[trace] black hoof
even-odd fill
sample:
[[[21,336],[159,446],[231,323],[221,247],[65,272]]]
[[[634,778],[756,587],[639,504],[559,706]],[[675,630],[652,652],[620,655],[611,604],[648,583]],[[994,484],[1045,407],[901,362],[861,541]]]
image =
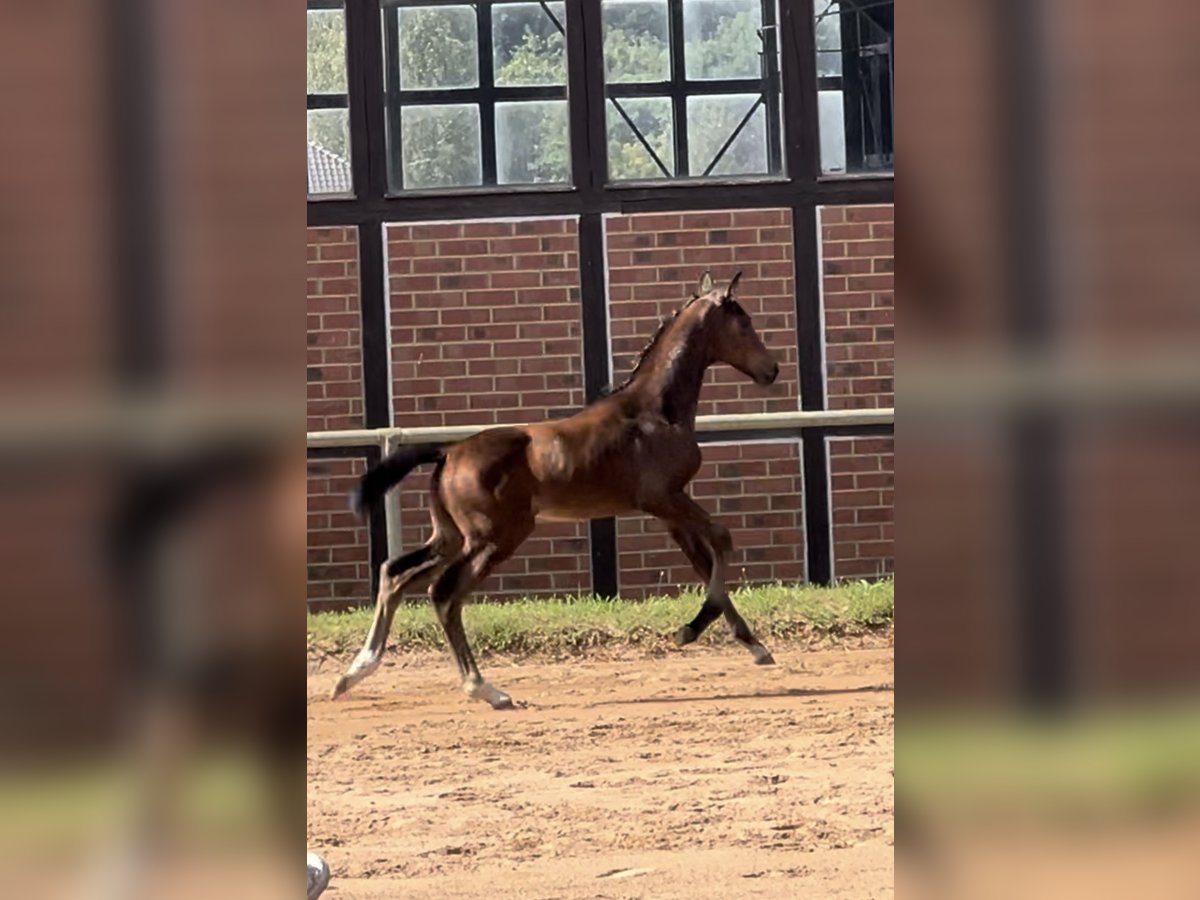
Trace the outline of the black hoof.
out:
[[[775,665],[775,661],[772,655],[768,652],[763,655],[755,657],[755,665]]]
[[[677,646],[684,646],[693,642],[697,639],[697,634],[693,628],[685,625],[678,630],[674,637],[674,640]]]

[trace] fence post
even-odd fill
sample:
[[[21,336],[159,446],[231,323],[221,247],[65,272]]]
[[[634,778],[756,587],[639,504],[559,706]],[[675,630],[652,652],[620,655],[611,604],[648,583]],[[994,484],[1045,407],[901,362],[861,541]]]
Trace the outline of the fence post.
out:
[[[385,515],[387,538],[388,559],[394,558],[402,555],[401,529],[401,507],[399,490],[390,490],[385,497]],[[384,459],[401,447],[401,435],[397,432],[392,432],[385,435],[380,444]]]

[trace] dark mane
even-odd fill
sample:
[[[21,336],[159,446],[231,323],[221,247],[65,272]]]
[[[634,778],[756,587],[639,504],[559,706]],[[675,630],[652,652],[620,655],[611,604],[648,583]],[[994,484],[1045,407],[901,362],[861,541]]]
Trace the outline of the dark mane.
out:
[[[686,304],[674,312],[669,316],[662,318],[656,330],[647,343],[638,354],[630,374],[620,385],[602,392],[602,396],[610,396],[623,390],[629,386],[638,373],[641,367],[662,336],[681,313],[690,307],[701,295],[693,294]]]

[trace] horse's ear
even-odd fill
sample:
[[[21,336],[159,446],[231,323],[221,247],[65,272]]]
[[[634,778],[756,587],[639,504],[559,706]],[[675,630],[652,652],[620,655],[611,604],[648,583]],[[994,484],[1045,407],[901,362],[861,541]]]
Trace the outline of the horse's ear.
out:
[[[713,291],[715,286],[710,271],[706,270],[699,284],[697,296],[703,296]]]
[[[736,299],[736,292],[739,281],[742,276],[742,272],[738,271],[733,277],[726,291],[723,299],[730,300]]]

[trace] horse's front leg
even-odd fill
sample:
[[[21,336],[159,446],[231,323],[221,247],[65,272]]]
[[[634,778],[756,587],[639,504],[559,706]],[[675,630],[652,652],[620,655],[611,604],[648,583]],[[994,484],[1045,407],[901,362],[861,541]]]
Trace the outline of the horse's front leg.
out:
[[[695,641],[713,621],[723,613],[727,599],[714,598],[709,591],[713,570],[712,555],[707,545],[697,532],[680,525],[671,525],[668,529],[672,537],[681,548],[706,587],[706,598],[694,619],[677,631],[674,639],[677,646],[684,646]]]
[[[732,553],[732,539],[728,529],[710,519],[706,511],[684,493],[671,498],[660,517],[666,521],[672,535],[706,584],[705,600],[695,618],[676,633],[675,640],[681,646],[693,642],[720,615],[724,615],[736,640],[751,652],[757,665],[774,664],[773,656],[754,636],[736,609],[728,593],[726,576],[728,563]]]

